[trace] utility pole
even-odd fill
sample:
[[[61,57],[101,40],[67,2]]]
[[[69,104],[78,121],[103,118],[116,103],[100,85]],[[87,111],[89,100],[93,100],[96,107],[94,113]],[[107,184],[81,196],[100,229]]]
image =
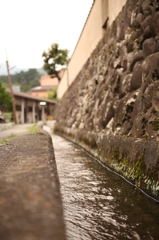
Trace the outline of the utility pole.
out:
[[[10,78],[9,64],[7,59],[6,64],[8,76],[8,80],[10,88],[11,97],[12,105],[13,112],[15,124],[17,124],[16,112],[15,101],[13,93],[12,85],[11,76]]]

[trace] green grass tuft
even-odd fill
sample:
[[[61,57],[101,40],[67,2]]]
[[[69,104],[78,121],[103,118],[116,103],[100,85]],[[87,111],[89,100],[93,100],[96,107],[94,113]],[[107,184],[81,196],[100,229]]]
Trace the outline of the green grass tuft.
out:
[[[36,125],[38,124],[34,124],[34,125],[28,128],[29,133],[38,133],[39,135],[40,131],[40,130],[38,126]]]

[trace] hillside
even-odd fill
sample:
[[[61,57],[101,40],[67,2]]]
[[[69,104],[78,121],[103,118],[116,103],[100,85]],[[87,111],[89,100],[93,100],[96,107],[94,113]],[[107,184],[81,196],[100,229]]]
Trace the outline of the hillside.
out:
[[[45,73],[46,72],[41,69],[37,69],[33,68],[32,69],[24,70],[26,71],[22,70],[21,71],[14,74],[11,74],[12,83],[13,85],[17,85],[21,87],[21,91],[23,92],[27,92],[32,88],[39,85],[39,80],[41,75]],[[4,75],[0,75],[0,81],[5,84],[7,85],[8,83],[8,78],[6,74],[2,74]]]

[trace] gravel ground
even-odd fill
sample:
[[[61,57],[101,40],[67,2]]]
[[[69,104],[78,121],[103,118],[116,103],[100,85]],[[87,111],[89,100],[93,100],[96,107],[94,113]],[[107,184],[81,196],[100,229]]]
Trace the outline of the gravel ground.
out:
[[[3,240],[57,240],[61,240],[66,239],[65,234],[65,227],[63,217],[63,213],[59,182],[53,148],[51,138],[47,133],[33,134],[25,133],[28,131],[22,131],[23,127],[21,125],[21,131],[17,132],[20,134],[9,138],[5,143],[0,145],[0,239]],[[7,130],[0,132],[0,138],[4,138],[4,136],[8,136],[12,133],[16,135],[15,131],[17,131],[17,125],[14,129],[10,130],[2,137],[1,133],[7,131]]]

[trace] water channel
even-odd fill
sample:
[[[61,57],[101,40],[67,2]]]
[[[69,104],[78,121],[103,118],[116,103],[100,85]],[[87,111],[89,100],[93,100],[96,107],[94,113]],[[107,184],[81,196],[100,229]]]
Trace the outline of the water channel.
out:
[[[152,200],[121,178],[102,166],[99,162],[93,159],[82,150],[72,143],[56,135],[52,135],[59,178],[61,186],[61,191],[63,199],[64,213],[68,240],[125,240],[129,239],[136,240],[159,240],[159,204]]]

